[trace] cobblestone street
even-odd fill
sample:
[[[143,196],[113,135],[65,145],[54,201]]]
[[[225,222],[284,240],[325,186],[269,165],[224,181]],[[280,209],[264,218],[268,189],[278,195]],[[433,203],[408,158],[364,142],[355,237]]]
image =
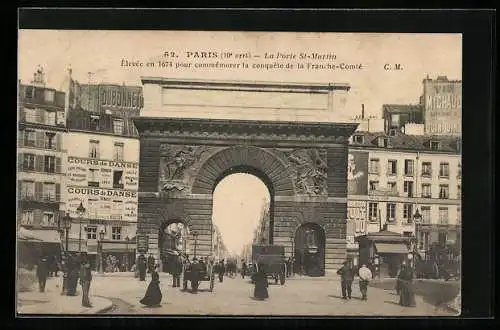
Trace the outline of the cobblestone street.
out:
[[[253,286],[247,279],[235,278],[225,278],[223,283],[216,282],[214,292],[208,292],[208,282],[201,282],[200,291],[197,295],[171,287],[171,277],[165,273],[160,275],[163,298],[161,307],[151,308],[142,306],[139,302],[146,290],[148,282],[141,282],[131,277],[95,277],[91,290],[91,296],[97,296],[118,299],[127,307],[121,312],[119,308],[111,312],[115,314],[126,313],[141,314],[172,315],[179,314],[206,315],[332,315],[385,316],[445,316],[453,314],[424,302],[422,298],[417,296],[417,308],[402,307],[398,305],[398,296],[393,292],[374,288],[370,288],[368,294],[368,301],[361,301],[357,281],[353,285],[353,299],[345,301],[341,299],[340,282],[334,278],[330,280],[309,278],[299,278],[288,280],[284,286],[270,284],[269,289],[270,298],[266,301],[256,301],[252,299]]]

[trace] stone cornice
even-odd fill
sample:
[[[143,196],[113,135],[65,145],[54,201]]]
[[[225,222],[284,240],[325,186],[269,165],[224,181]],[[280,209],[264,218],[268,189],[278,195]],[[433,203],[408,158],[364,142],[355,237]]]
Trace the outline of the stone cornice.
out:
[[[281,140],[314,141],[317,143],[325,142],[332,143],[343,143],[347,142],[347,138],[353,134],[358,124],[346,123],[321,123],[265,121],[208,119],[173,118],[163,117],[135,117],[133,120],[138,130],[141,137],[198,138],[203,140],[210,139],[232,139],[237,138],[245,140]]]
[[[240,80],[236,81],[228,80],[212,80],[180,79],[160,77],[141,77],[142,84],[157,84],[169,88],[192,88],[215,89],[222,89],[239,90],[248,89],[264,91],[270,90],[288,92],[326,92],[337,90],[342,90],[349,91],[351,86],[347,83],[322,83],[276,82],[250,81],[246,81]]]

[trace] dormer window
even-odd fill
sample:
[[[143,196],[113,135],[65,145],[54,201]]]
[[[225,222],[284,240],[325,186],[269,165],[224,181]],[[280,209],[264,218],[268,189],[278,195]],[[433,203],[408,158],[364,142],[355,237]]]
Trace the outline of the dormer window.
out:
[[[378,140],[378,146],[381,147],[388,147],[388,138],[384,137],[379,137]]]
[[[362,135],[357,135],[353,136],[353,142],[356,143],[362,144],[364,141],[364,136]]]
[[[432,141],[431,140],[430,145],[431,150],[439,150],[440,148],[440,142],[438,141]]]

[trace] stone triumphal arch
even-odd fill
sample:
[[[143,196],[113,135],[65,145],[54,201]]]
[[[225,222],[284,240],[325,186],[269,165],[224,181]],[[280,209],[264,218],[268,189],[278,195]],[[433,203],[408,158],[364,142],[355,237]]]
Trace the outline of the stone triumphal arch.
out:
[[[298,241],[295,236],[305,224],[313,224],[323,232],[317,237],[324,237],[322,243],[318,245],[322,250],[320,266],[322,271],[336,269],[346,257],[347,169],[347,147],[348,139],[355,129],[357,124],[325,123],[306,121],[279,121],[260,116],[266,120],[253,120],[226,118],[188,118],[181,110],[202,107],[202,100],[190,103],[185,99],[172,101],[167,98],[174,89],[217,91],[217,98],[227,91],[239,91],[240,98],[227,107],[246,107],[238,104],[247,94],[249,102],[255,104],[260,92],[297,93],[293,97],[315,93],[326,96],[325,111],[332,107],[333,92],[346,87],[330,85],[290,85],[262,83],[228,83],[166,80],[161,78],[143,78],[146,111],[143,116],[133,119],[140,135],[140,155],[138,235],[147,235],[149,239],[149,252],[159,258],[158,243],[158,231],[170,223],[182,223],[190,229],[186,247],[193,255],[193,244],[196,244],[197,256],[207,256],[213,253],[212,203],[214,190],[218,182],[228,175],[241,172],[253,174],[262,180],[268,188],[271,196],[270,211],[270,243],[284,245],[288,257],[292,255]],[[214,104],[210,113],[215,117],[222,106]],[[200,98],[203,93],[195,92],[192,98]],[[251,107],[253,112],[264,107]],[[235,230],[239,223],[235,220]]]

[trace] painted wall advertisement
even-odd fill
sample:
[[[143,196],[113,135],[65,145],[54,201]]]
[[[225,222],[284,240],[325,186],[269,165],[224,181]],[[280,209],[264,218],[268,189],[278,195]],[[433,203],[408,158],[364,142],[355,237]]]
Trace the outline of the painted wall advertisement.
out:
[[[348,245],[355,245],[354,237],[366,234],[367,206],[367,201],[348,201],[347,214],[347,229],[346,238]]]
[[[368,152],[354,151],[350,151],[348,155],[348,169],[347,173],[348,177],[348,195],[368,195]]]
[[[74,185],[83,186],[91,186],[105,188],[115,188],[131,190],[138,190],[139,167],[138,163],[120,162],[73,157],[68,157],[68,167],[67,172],[68,182],[68,186]]]

